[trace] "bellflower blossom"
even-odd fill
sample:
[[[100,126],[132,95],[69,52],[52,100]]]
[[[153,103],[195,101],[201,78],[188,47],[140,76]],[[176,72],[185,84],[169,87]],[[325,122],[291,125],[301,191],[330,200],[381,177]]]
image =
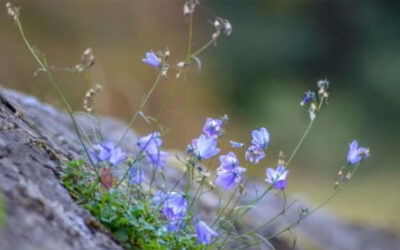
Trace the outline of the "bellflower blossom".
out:
[[[187,207],[187,203],[186,199],[182,193],[174,192],[170,192],[166,194],[159,190],[154,195],[152,199],[152,202],[156,205],[162,205],[162,211],[168,220],[175,220],[182,219],[186,213]]]
[[[349,164],[353,164],[353,165],[358,163],[362,160],[367,158],[370,156],[368,148],[360,147],[359,149],[357,140],[353,140],[349,145],[349,150],[347,156],[347,160]]]
[[[164,215],[169,219],[171,220],[182,219],[184,216],[186,212],[187,208],[187,203],[186,199],[183,194],[176,192],[171,192],[166,195],[162,210]]]
[[[217,237],[219,236],[217,232],[210,228],[206,223],[202,221],[198,221],[195,227],[197,235],[197,244],[203,244],[207,245],[211,244],[212,240],[212,237]]]
[[[153,196],[152,201],[154,205],[159,206],[161,204],[163,204],[166,196],[161,190],[158,190]]]
[[[246,169],[241,167],[238,167],[230,171],[219,169],[217,171],[217,176],[218,176],[215,182],[216,184],[220,186],[225,190],[227,190],[234,186],[235,184],[240,183],[243,177],[243,173],[247,171]]]
[[[303,106],[312,100],[316,99],[315,98],[315,96],[314,92],[310,91],[307,91],[305,94],[305,96],[303,100],[301,101],[300,105]]]
[[[236,156],[233,152],[229,152],[227,155],[222,155],[219,157],[220,165],[219,169],[230,171],[238,167],[239,167],[239,162]]]
[[[88,153],[91,160],[94,164],[97,164],[99,161],[98,154],[102,149],[101,145],[97,144],[92,147],[88,149]]]
[[[205,125],[204,125],[202,130],[205,135],[210,138],[218,138],[222,135],[223,131],[223,121],[219,119],[217,119],[207,118],[206,121]]]
[[[192,144],[191,147],[193,151],[193,154],[200,160],[202,160],[210,158],[214,156],[220,152],[220,150],[217,146],[217,140],[213,138],[208,138],[204,135],[199,136],[201,137],[192,140]]]
[[[153,51],[149,51],[151,52],[146,52],[146,57],[142,59],[142,63],[143,62],[155,68],[159,67],[161,65],[161,61],[160,60],[157,56]]]
[[[282,190],[286,188],[287,183],[286,179],[289,172],[289,170],[286,170],[284,166],[283,165],[279,165],[276,170],[271,168],[268,168],[266,171],[267,180],[266,178],[265,181],[273,185],[274,188],[277,189]]]
[[[270,140],[270,135],[266,129],[266,128],[263,127],[258,130],[253,130],[252,133],[252,143],[253,145],[257,145],[263,149],[264,150],[267,148]]]
[[[116,166],[117,165],[126,159],[126,152],[123,152],[121,148],[119,147],[117,147],[113,150],[112,150],[109,161],[112,166]]]
[[[91,148],[88,150],[91,158],[94,163],[96,164],[100,161],[109,161],[112,166],[115,166],[124,161],[126,157],[126,153],[122,151],[121,147],[116,147],[114,143],[112,142],[106,142],[108,143],[99,144],[95,145]]]
[[[187,203],[186,199],[183,194],[175,192],[170,192],[166,194],[159,190],[155,194],[152,199],[153,203],[158,206],[161,205],[162,207],[162,212],[168,221],[167,228],[168,230],[173,231],[180,229],[184,223],[183,219],[186,213],[187,209]]]
[[[137,144],[140,149],[144,151],[149,161],[155,166],[159,169],[161,169],[165,164],[168,155],[169,154],[164,151],[163,152],[160,148],[162,144],[162,140],[159,132],[155,132],[143,137],[142,137],[138,140]]]
[[[220,186],[225,190],[227,190],[232,187],[237,183],[239,183],[242,179],[243,173],[247,171],[246,169],[239,166],[239,162],[236,156],[233,152],[229,152],[227,155],[223,155],[219,157],[220,162],[220,166],[217,170],[217,178],[215,182],[216,184]]]
[[[265,157],[265,153],[264,152],[258,145],[251,145],[246,151],[245,156],[247,161],[248,161],[254,164],[258,164],[260,160],[264,158]]]

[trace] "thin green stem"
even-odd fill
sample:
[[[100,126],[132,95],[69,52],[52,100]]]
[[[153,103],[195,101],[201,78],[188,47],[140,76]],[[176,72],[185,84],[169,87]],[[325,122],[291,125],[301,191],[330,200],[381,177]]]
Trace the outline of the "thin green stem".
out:
[[[158,124],[160,123],[167,108],[173,96],[176,91],[176,90],[179,85],[180,81],[180,77],[181,76],[177,77],[173,83],[171,88],[169,89],[167,97],[164,100],[162,104],[161,109],[156,119],[156,123]]]
[[[216,39],[211,39],[210,41],[205,44],[200,48],[192,54],[191,55],[190,57],[194,57],[201,53],[216,41]]]
[[[289,166],[293,159],[304,142],[305,139],[309,133],[313,125],[316,118],[316,117],[310,121],[304,133],[300,139],[292,153],[289,158],[286,164],[286,168],[289,168]],[[322,97],[319,104],[317,108],[316,115],[317,116],[319,115],[319,111],[321,110],[324,100],[324,97]]]
[[[300,216],[295,222],[291,223],[291,224],[280,231],[268,237],[267,240],[271,239],[278,236],[288,230],[297,225],[303,220],[314,213],[322,207],[328,203],[335,197],[336,197],[341,190],[346,186],[344,185],[348,182],[344,182],[341,186],[334,191],[332,193],[326,200],[321,203],[316,207],[309,212],[304,215],[305,216]],[[359,163],[355,165],[353,171],[352,170],[351,176],[353,176],[356,172],[360,164],[361,163]]]
[[[191,53],[192,47],[193,28],[193,14],[191,14],[189,18],[189,27],[188,42],[187,53],[187,57],[188,59]]]
[[[121,145],[120,144],[123,140],[136,121],[138,117],[140,112],[141,112],[151,96],[158,85],[161,79],[162,70],[161,70],[158,75],[151,88],[141,103],[140,107],[139,108],[135,113],[131,119],[128,125],[128,126],[122,135],[120,140],[118,141],[117,145]]]
[[[192,199],[191,203],[189,207],[189,210],[191,210],[191,209],[194,205],[198,195],[199,195],[200,191],[201,191],[202,187],[204,184],[204,180],[202,180],[198,188],[197,187],[197,192],[196,190],[195,194]]]
[[[212,227],[217,223],[223,214],[225,210],[229,205],[231,201],[232,201],[235,196],[236,193],[239,188],[239,184],[236,189],[232,193],[229,199],[226,203],[224,207],[219,212],[216,219],[214,221],[211,226]]]
[[[46,62],[45,58],[41,59],[39,57],[27,39],[22,27],[22,25],[18,16],[16,16],[15,20],[18,28],[22,37],[22,38],[31,54],[39,65],[41,69],[45,72],[49,80],[63,104],[73,123],[73,126],[82,146],[83,146],[86,155],[98,178],[100,178],[99,174],[89,154],[87,146],[84,142],[80,131],[80,127],[74,116],[73,111],[65,97],[62,91],[56,82],[53,76],[50,71],[50,69]]]

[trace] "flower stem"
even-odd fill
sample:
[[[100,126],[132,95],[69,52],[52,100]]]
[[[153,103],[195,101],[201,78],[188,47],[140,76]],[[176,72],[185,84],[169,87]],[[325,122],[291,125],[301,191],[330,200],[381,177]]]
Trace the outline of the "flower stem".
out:
[[[64,95],[62,91],[56,82],[53,76],[50,71],[50,69],[45,58],[40,58],[27,39],[22,27],[22,25],[18,16],[16,16],[15,21],[22,38],[31,54],[39,65],[41,70],[44,71],[64,106],[72,121],[74,129],[80,141],[80,142],[84,149],[86,155],[99,180],[100,176],[88,152],[88,149],[84,141],[80,131],[80,127],[75,117],[72,109]]]
[[[158,75],[151,88],[141,103],[140,107],[139,108],[135,113],[131,119],[128,125],[117,144],[118,147],[134,124],[137,119],[140,112],[141,112],[151,96],[158,85],[161,79],[162,70],[161,70]]]
[[[303,144],[305,139],[309,133],[313,125],[316,118],[316,117],[314,119],[310,121],[304,133],[300,139],[292,153],[289,158],[286,164],[286,168],[288,169],[290,164],[297,153],[299,149],[302,145]],[[319,114],[320,109],[321,110],[324,100],[324,97],[322,97],[319,104],[317,109],[316,116],[320,115]]]

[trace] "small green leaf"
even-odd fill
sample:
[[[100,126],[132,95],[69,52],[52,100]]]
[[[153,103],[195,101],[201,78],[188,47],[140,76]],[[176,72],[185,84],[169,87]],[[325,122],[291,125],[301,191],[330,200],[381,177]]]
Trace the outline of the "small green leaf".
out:
[[[121,229],[120,229],[114,233],[114,236],[120,241],[125,242],[129,240],[129,236],[124,228],[123,228]]]

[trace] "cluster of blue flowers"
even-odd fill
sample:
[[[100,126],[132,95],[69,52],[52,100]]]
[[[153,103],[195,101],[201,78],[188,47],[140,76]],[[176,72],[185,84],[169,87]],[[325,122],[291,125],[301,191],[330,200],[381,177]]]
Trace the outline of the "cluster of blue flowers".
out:
[[[186,199],[183,193],[175,192],[169,192],[165,194],[160,190],[155,193],[152,200],[154,205],[160,206],[162,213],[168,221],[167,228],[170,231],[176,231],[181,229],[185,224],[185,217],[188,208]],[[204,244],[209,245],[212,241],[212,237],[217,237],[219,234],[209,227],[206,223],[202,221],[198,221],[195,227],[198,241],[196,242],[199,244]]]
[[[187,148],[188,160],[188,167],[195,167],[202,161],[218,155],[221,151],[218,147],[218,140],[224,135],[224,126],[228,118],[225,116],[219,119],[207,118],[202,129],[202,134],[197,138],[193,139]],[[159,207],[162,216],[166,221],[166,229],[170,231],[177,231],[183,229],[186,223],[190,223],[191,218],[188,214],[188,198],[181,192],[165,192],[158,190],[152,198],[153,205]],[[247,169],[241,166],[235,153],[231,151],[224,155],[219,155],[219,166],[216,170],[215,184],[226,191],[242,182]],[[162,170],[169,154],[161,149],[163,142],[159,132],[154,132],[139,138],[136,144],[140,151],[135,157],[141,156],[147,159],[157,171]],[[95,145],[88,150],[92,162],[96,164],[105,163],[111,166],[115,166],[127,159],[127,154],[119,147],[109,142]],[[266,157],[266,151],[270,142],[270,135],[265,126],[251,132],[251,142],[245,151],[245,160],[252,164],[257,164]],[[276,190],[284,190],[287,185],[287,179],[289,172],[285,167],[285,163],[281,160],[276,168],[266,168],[266,181]],[[211,245],[214,237],[218,237],[218,233],[203,221],[197,220],[195,227],[197,235],[197,244]],[[369,148],[358,147],[358,143],[355,139],[349,145],[347,156],[348,165],[356,165],[369,156]],[[131,165],[129,169],[130,185],[140,185],[145,179],[143,171],[135,161],[126,161]],[[310,103],[310,116],[313,121],[318,110],[315,103],[317,99],[315,92],[308,91],[300,104],[304,105]],[[143,62],[153,67],[160,67],[161,60],[154,52],[147,52]],[[320,97],[328,98],[327,92],[328,82],[325,80],[318,83],[320,89],[318,93]],[[240,142],[230,141],[232,148],[244,148],[245,144]]]
[[[220,162],[220,166],[217,170],[217,178],[215,182],[216,184],[220,186],[225,190],[227,190],[232,187],[236,184],[241,182],[243,174],[247,171],[245,168],[239,166],[239,162],[236,156],[233,152],[229,152],[227,155],[223,155],[219,157]]]
[[[267,148],[269,144],[270,138],[270,136],[266,128],[263,127],[258,130],[253,130],[252,133],[252,142],[251,146],[247,148],[245,156],[247,161],[248,161],[254,164],[258,164],[260,160],[264,158],[265,156],[265,151]]]
[[[218,140],[222,135],[224,130],[223,127],[225,119],[217,119],[207,118],[206,122],[202,129],[203,133],[202,135],[195,139],[193,139],[191,145],[188,145],[187,152],[197,157],[199,161],[210,158],[218,154],[220,150],[217,146]]]

